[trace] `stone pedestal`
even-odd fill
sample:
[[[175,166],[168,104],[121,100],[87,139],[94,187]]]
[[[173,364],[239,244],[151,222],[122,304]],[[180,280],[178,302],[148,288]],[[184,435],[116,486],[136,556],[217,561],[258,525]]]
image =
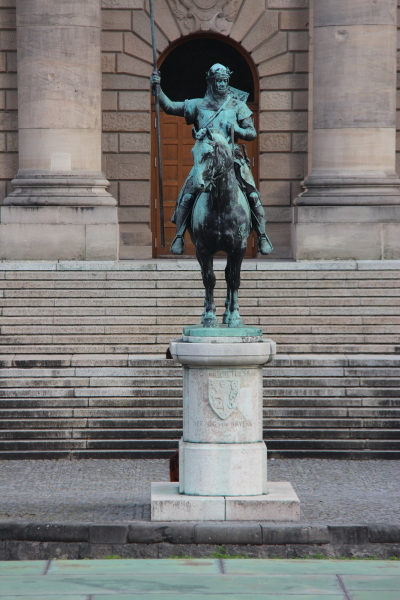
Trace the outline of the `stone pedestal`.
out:
[[[271,340],[263,340],[261,330],[256,328],[204,328],[197,326],[184,328],[182,340],[170,341],[171,355],[184,366],[183,381],[183,436],[179,446],[179,484],[154,484],[152,488],[152,520],[250,520],[257,518],[268,520],[274,519],[295,520],[299,518],[299,501],[290,484],[268,484],[267,479],[267,451],[262,435],[263,399],[262,366],[273,359],[277,345]]]
[[[310,74],[312,93],[312,109],[311,170],[304,182],[306,190],[295,201],[293,245],[295,259],[400,259],[399,227],[400,223],[400,180],[395,169],[396,119],[396,0],[373,2],[369,0],[314,0],[313,17],[313,60]]]
[[[106,191],[109,183],[102,172],[101,161],[101,59],[100,48],[101,10],[99,0],[32,0],[17,3],[19,170],[12,182],[14,189],[5,200],[1,212],[0,239],[0,259],[118,259],[118,228],[116,200]]]

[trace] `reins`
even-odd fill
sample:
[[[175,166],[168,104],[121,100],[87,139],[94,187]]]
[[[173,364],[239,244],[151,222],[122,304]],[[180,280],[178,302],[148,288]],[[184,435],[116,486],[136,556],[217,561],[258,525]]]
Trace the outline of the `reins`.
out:
[[[225,167],[225,165],[224,165],[221,171],[217,174],[212,174],[208,183],[207,187],[216,187],[216,181],[219,179],[232,168],[234,164],[234,160],[232,158]],[[213,145],[215,146],[217,153],[219,150],[219,146],[215,141]],[[223,157],[223,161],[225,164],[225,160]]]

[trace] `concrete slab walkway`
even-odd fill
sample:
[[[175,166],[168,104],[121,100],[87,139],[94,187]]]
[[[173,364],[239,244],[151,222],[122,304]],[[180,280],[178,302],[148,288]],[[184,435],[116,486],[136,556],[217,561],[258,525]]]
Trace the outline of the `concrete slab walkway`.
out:
[[[243,600],[253,598],[268,600],[364,600],[398,600],[400,585],[400,562],[392,561],[277,560],[203,559],[189,560],[173,559],[157,560],[138,560],[40,561],[0,562],[0,600],[26,599],[33,600],[105,600],[125,600],[137,598],[153,600]]]

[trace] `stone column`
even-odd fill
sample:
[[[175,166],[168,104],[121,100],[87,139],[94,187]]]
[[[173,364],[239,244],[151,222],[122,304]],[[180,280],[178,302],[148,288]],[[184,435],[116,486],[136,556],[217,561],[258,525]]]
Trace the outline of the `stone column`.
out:
[[[15,189],[5,200],[1,211],[2,219],[0,249],[2,258],[71,259],[114,259],[118,257],[118,227],[116,201],[107,191],[108,182],[101,170],[101,62],[100,46],[101,16],[100,0],[17,0],[18,102],[19,146],[19,170],[12,183]]]
[[[296,200],[294,226],[295,256],[299,259],[367,259],[400,258],[398,227],[400,219],[400,180],[395,170],[396,112],[396,0],[314,0],[313,49],[313,91],[312,168],[304,183],[306,190]]]

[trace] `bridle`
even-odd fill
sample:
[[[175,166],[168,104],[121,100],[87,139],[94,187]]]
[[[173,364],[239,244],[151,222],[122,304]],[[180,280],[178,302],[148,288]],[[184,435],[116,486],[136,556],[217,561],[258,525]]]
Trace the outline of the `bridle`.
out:
[[[210,187],[215,189],[217,180],[221,178],[224,174],[231,170],[234,164],[234,160],[232,156],[229,157],[229,160],[222,156],[222,169],[217,173],[213,171],[207,184],[205,188],[206,190]],[[215,152],[214,157],[218,153],[219,149],[219,144],[215,141],[211,141],[213,142],[208,142],[215,148]],[[216,160],[213,161],[216,162]]]

